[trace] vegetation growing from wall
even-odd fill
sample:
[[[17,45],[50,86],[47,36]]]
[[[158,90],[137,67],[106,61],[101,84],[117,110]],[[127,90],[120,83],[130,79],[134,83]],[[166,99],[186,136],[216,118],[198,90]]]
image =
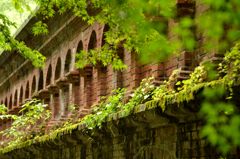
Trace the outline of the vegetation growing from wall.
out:
[[[133,113],[136,113],[150,109],[157,108],[161,109],[163,113],[167,109],[173,105],[176,104],[183,107],[182,103],[194,100],[200,90],[204,89],[203,93],[205,100],[202,101],[201,114],[206,123],[202,130],[202,137],[208,138],[211,144],[219,148],[224,154],[234,148],[240,146],[239,138],[240,128],[239,108],[238,108],[232,104],[234,96],[235,96],[233,87],[239,86],[239,78],[238,76],[240,69],[238,64],[240,59],[240,44],[238,43],[231,51],[227,53],[223,61],[218,68],[217,75],[213,76],[216,77],[211,79],[205,63],[195,69],[195,71],[191,74],[189,79],[176,83],[176,75],[178,71],[175,71],[168,81],[159,86],[155,86],[153,78],[144,79],[138,88],[134,91],[129,100],[126,100],[125,89],[118,89],[112,92],[112,95],[107,97],[103,97],[99,104],[94,106],[92,113],[77,121],[64,123],[59,127],[43,135],[37,133],[35,137],[29,136],[29,132],[26,136],[19,138],[18,143],[14,141],[7,141],[8,145],[2,148],[0,152],[4,153],[36,143],[43,143],[57,138],[70,133],[77,128],[86,133],[94,133],[93,129],[97,129],[101,128],[103,123],[125,117]],[[25,127],[29,125],[34,125],[43,115],[36,116],[36,111],[38,112],[39,107],[35,110],[34,106],[34,113],[30,113],[26,119],[31,119],[31,122],[24,123]],[[34,101],[24,105],[26,110],[29,105],[32,110],[32,105],[36,105],[37,101]],[[10,135],[10,131],[6,130],[4,135]],[[5,112],[5,107],[0,108]],[[26,120],[20,119],[16,120],[17,121]],[[10,129],[10,130],[14,128],[14,124]],[[229,82],[230,78],[233,82]],[[40,112],[44,112],[42,108]],[[34,120],[30,118],[35,117]],[[22,124],[17,126],[23,126]]]
[[[45,129],[46,123],[51,116],[51,115],[50,111],[46,109],[47,105],[41,103],[41,101],[36,99],[33,99],[33,100],[26,102],[18,113],[20,115],[11,114],[7,114],[8,110],[4,105],[0,105],[1,112],[0,118],[3,120],[10,121],[8,120],[12,121],[11,126],[8,128],[0,132],[1,136],[2,136],[1,147],[7,146],[9,144],[17,144],[27,139],[34,138],[36,134],[37,135],[40,135],[44,133]]]

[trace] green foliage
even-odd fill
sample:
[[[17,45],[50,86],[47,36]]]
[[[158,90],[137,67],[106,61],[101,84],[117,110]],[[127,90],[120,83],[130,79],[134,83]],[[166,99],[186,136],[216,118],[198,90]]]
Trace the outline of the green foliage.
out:
[[[170,55],[183,49],[192,50],[196,47],[196,43],[194,35],[193,27],[198,28],[199,35],[204,34],[206,39],[210,39],[207,44],[213,48],[218,41],[223,48],[227,48],[227,45],[239,38],[239,17],[238,19],[239,7],[238,2],[224,0],[216,6],[216,1],[212,0],[197,2],[212,8],[207,11],[200,14],[193,19],[189,16],[178,17],[176,13],[177,13],[175,1],[158,1],[152,0],[148,1],[142,0],[129,0],[118,2],[114,0],[110,1],[101,1],[91,0],[91,7],[87,5],[84,0],[72,1],[62,1],[60,0],[56,2],[52,1],[50,6],[46,7],[44,1],[39,2],[43,7],[44,16],[47,9],[50,10],[48,15],[45,17],[50,17],[57,13],[52,9],[55,2],[57,7],[58,6],[60,14],[68,10],[73,10],[74,14],[79,16],[90,24],[94,21],[98,21],[109,25],[110,29],[106,35],[106,42],[111,46],[113,50],[122,42],[124,41],[124,47],[130,51],[133,50],[140,54],[143,61],[148,61],[152,62],[164,59]],[[172,25],[170,29],[176,38],[169,39],[166,33],[167,27],[167,21],[172,19],[176,21],[177,25]],[[98,10],[98,14],[90,15],[86,8]],[[224,30],[225,26],[234,23],[232,27]],[[117,53],[112,50],[113,55]],[[75,5],[75,3],[81,5]]]
[[[220,64],[221,73],[226,74],[225,79],[229,86],[232,87],[234,85],[239,85],[240,83],[239,72],[240,74],[240,44],[239,42],[230,50],[232,51],[227,52],[225,57],[224,58],[224,62]]]
[[[129,101],[125,101],[124,98],[126,93],[126,89],[120,89],[114,90],[110,96],[106,97],[102,97],[102,98],[98,105],[96,105],[93,109],[93,114],[87,116],[83,118],[82,123],[84,123],[87,127],[87,128],[91,130],[97,127],[101,129],[102,123],[106,121],[109,114],[117,113],[118,112],[122,112],[126,115],[128,115],[133,112],[135,107],[151,99],[152,95],[152,93],[155,87],[152,83],[153,82],[153,78],[147,78],[142,81],[139,87],[135,89],[130,98]]]
[[[226,153],[230,151],[235,147],[240,147],[240,119],[239,108],[231,100],[233,96],[238,96],[233,91],[233,87],[239,86],[240,60],[240,46],[238,42],[230,51],[225,54],[224,60],[219,66],[219,73],[223,75],[224,85],[213,89],[207,88],[204,91],[204,95],[205,99],[202,105],[201,112],[202,115],[206,121],[206,123],[202,131],[202,136],[206,137],[210,142],[214,146],[218,147],[221,152]]]
[[[38,35],[43,34],[47,34],[48,32],[48,28],[47,24],[44,23],[40,21],[36,23],[35,23],[32,29],[32,31],[35,36]]]
[[[4,104],[0,104],[0,114],[6,115],[4,114],[6,114],[8,110],[6,106]]]
[[[207,71],[205,66],[203,65],[201,65],[195,68],[193,73],[190,74],[190,78],[186,80],[180,81],[179,81],[175,84],[179,87],[177,88],[179,91],[182,90],[187,91],[188,89],[193,87],[197,84],[201,83],[206,82],[207,76]]]
[[[87,127],[89,130],[93,129],[97,127],[101,127],[103,122],[107,120],[105,119],[109,116],[108,115],[118,111],[124,106],[123,100],[125,91],[127,91],[124,89],[117,89],[116,91],[115,89],[109,97],[102,97],[102,98],[98,105],[96,105],[93,109],[93,114],[85,116],[82,121]]]
[[[6,139],[7,143],[2,142],[1,145],[2,146],[18,144],[18,143],[30,138],[35,137],[32,135],[37,134],[39,134],[44,127],[46,123],[46,121],[50,118],[51,114],[49,110],[45,109],[47,105],[43,104],[39,100],[33,99],[33,100],[26,102],[22,107],[22,108],[19,112],[19,117],[18,115],[4,114],[6,110],[6,108],[0,108],[4,110],[2,115],[0,115],[0,118],[5,119],[11,119],[15,120],[11,123],[11,127],[0,132],[6,138],[11,140],[10,142]]]
[[[207,138],[213,146],[216,146],[221,152],[225,153],[229,152],[232,148],[239,146],[240,146],[240,116],[237,108],[230,102],[222,102],[221,100],[224,96],[225,92],[223,87],[219,87],[212,89],[206,88],[204,91],[204,95],[206,99],[202,105],[201,112],[202,115],[206,121],[206,123],[201,132],[202,136]]]
[[[10,27],[11,27],[16,25],[12,22],[10,21],[9,20],[5,15],[1,14],[0,15],[0,31],[1,29],[0,36],[0,48],[6,50],[10,50],[11,48],[10,40],[12,40],[10,34],[9,26]]]
[[[152,99],[154,88],[155,90],[155,86],[153,85],[154,79],[155,78],[151,77],[149,78],[143,79],[139,87],[138,87],[134,90],[133,94],[130,95],[131,97],[128,102],[124,105],[123,110],[124,111],[128,114],[133,113],[130,111],[133,111],[134,107]]]
[[[8,18],[2,14],[0,14],[0,31],[1,29],[0,36],[0,48],[6,50],[12,51],[16,51],[22,55],[24,57],[30,60],[34,66],[38,67],[42,67],[45,61],[45,57],[36,50],[33,50],[25,45],[24,42],[20,42],[16,40],[11,36],[10,32],[9,27],[16,25],[15,24],[8,20]]]
[[[90,64],[94,65],[101,64],[104,66],[112,65],[113,69],[116,70],[122,70],[126,68],[127,67],[119,57],[117,53],[117,48],[113,49],[113,47],[112,47],[107,44],[102,47],[94,50],[86,51],[84,50],[77,54],[76,57],[77,60],[76,65],[77,68],[83,68],[88,65]]]
[[[196,40],[194,34],[194,27],[198,31],[198,35],[203,35],[208,42],[200,47],[205,47],[205,49],[213,49],[219,42],[220,50],[224,50],[227,48],[235,41],[239,38],[240,34],[239,29],[239,2],[235,0],[230,1],[222,0],[216,3],[215,0],[205,0],[194,2],[206,7],[206,11],[196,15],[196,17],[192,18],[193,15],[181,16],[177,15],[176,1],[172,0],[168,1],[162,1],[151,0],[147,1],[143,0],[134,0],[117,1],[113,0],[109,1],[103,1],[90,0],[89,3],[85,0],[51,0],[47,1],[43,0],[35,0],[35,1],[39,7],[37,14],[42,16],[44,20],[52,17],[57,14],[63,14],[70,11],[75,15],[80,17],[89,24],[92,24],[96,21],[107,24],[111,27],[106,34],[106,44],[105,49],[91,51],[87,54],[79,55],[79,61],[76,65],[80,68],[83,67],[85,63],[92,64],[99,62],[103,63],[104,65],[113,64],[114,68],[119,69],[125,68],[124,64],[117,57],[116,47],[123,43],[124,47],[130,51],[137,52],[140,56],[142,62],[154,62],[165,59],[174,53],[179,53],[182,49],[193,50],[196,46]],[[32,30],[35,35],[38,35],[42,33],[47,34],[47,26],[41,22],[37,22]],[[13,0],[15,6],[19,11],[24,10],[24,8],[29,8],[27,1],[23,0],[19,1]],[[168,28],[167,24],[169,20],[174,21],[175,25],[171,25],[171,28]],[[171,38],[166,34],[167,30],[171,31]],[[83,64],[81,62],[87,59]]]

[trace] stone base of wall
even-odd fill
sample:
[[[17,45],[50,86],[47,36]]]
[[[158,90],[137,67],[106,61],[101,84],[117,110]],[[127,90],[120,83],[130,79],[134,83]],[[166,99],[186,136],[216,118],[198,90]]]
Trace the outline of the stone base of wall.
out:
[[[163,114],[158,108],[146,111],[136,114],[118,120],[106,122],[101,129],[95,129],[91,131],[78,130],[74,130],[71,134],[67,134],[53,141],[47,141],[44,143],[38,144],[34,144],[30,146],[10,152],[4,156],[0,156],[1,159],[209,159],[211,158],[216,159],[220,157],[214,148],[211,148],[205,139],[200,138],[200,132],[201,124],[198,120],[190,121],[179,121]],[[232,158],[237,158],[237,156],[233,156]]]

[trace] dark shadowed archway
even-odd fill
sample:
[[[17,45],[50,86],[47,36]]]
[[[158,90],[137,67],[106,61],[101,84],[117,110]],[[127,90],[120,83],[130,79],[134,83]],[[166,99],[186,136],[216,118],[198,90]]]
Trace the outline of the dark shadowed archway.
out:
[[[12,109],[12,95],[10,95],[8,108],[9,110]]]
[[[88,45],[88,50],[93,49],[95,49],[97,46],[97,41],[96,32],[94,31],[92,31]]]
[[[18,90],[15,90],[14,97],[13,103],[14,101],[13,106],[16,107],[17,106],[18,94]]]
[[[64,72],[65,74],[70,71],[71,65],[71,58],[72,60],[71,55],[71,50],[69,49],[66,56],[65,63]]]
[[[61,75],[61,58],[58,58],[56,67],[55,72],[55,80],[59,79]]]
[[[38,90],[44,89],[43,88],[43,71],[41,69],[39,74],[40,76],[39,75],[38,85]]]
[[[25,99],[28,99],[29,97],[29,80],[26,85],[25,92]]]
[[[23,101],[23,87],[21,86],[20,90],[19,103],[20,105]]]
[[[52,72],[52,68],[51,63],[48,68],[46,79],[46,86],[50,85],[51,83]]]
[[[33,96],[33,93],[35,93],[36,89],[36,77],[34,75],[32,82],[31,92]]]

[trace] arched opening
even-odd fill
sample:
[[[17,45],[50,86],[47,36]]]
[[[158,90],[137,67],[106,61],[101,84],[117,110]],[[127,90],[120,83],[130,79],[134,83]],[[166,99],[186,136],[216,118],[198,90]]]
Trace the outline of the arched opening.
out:
[[[83,44],[81,40],[78,44],[77,49],[77,53],[80,53],[83,49]]]
[[[46,86],[50,85],[51,83],[52,72],[52,68],[51,63],[48,68],[46,79]]]
[[[34,75],[32,82],[32,86],[31,93],[33,94],[36,90],[36,77]]]
[[[29,97],[29,80],[26,85],[25,94],[25,99],[28,99]]]
[[[38,90],[44,89],[43,88],[43,72],[44,71],[40,70],[40,75],[39,73],[40,77],[39,75],[38,86]]]
[[[8,108],[9,110],[12,109],[12,94],[9,99],[9,103]]]
[[[18,91],[16,89],[14,94],[14,98],[13,102],[14,100],[13,106],[16,107],[17,105],[18,95]]]
[[[20,94],[19,103],[21,104],[23,101],[23,87],[21,87],[20,90]]]
[[[55,80],[59,79],[61,74],[61,60],[59,57],[58,59],[55,71]]]
[[[65,63],[64,72],[65,74],[70,71],[71,63],[71,50],[69,49],[67,53]]]
[[[97,44],[96,32],[94,31],[92,31],[90,38],[90,40],[88,44],[88,50],[96,48]]]
[[[103,46],[106,42],[106,32],[110,30],[108,29],[110,29],[108,25],[105,25],[104,28],[103,33],[101,46]]]

